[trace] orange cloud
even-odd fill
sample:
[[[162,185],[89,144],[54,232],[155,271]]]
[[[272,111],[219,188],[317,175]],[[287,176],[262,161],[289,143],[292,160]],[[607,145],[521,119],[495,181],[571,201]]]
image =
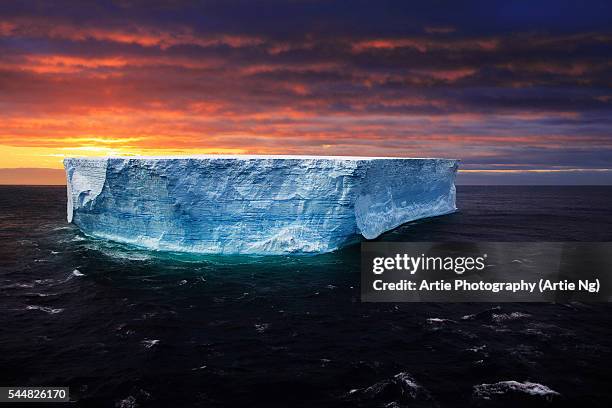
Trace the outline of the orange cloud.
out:
[[[218,68],[222,66],[222,61],[214,58],[200,59],[181,57],[148,56],[144,57],[128,56],[92,57],[82,57],[67,55],[57,54],[53,55],[27,55],[20,59],[15,59],[7,61],[0,61],[0,68],[7,69],[14,69],[33,72],[39,74],[72,74],[101,69],[107,69],[114,70],[115,77],[123,74],[123,69],[134,69],[146,67],[178,67],[190,69],[207,69]]]
[[[359,41],[352,44],[352,48],[353,52],[358,53],[371,50],[393,50],[399,48],[412,48],[417,50],[422,53],[438,50],[469,50],[494,51],[499,47],[499,40],[494,38],[482,39],[466,39],[468,40],[458,39],[446,40],[421,37],[416,37],[412,38],[400,38],[378,39]]]
[[[14,37],[39,37],[77,41],[85,41],[89,40],[106,41],[127,44],[136,44],[145,47],[158,47],[164,49],[178,45],[194,45],[207,47],[223,45],[236,48],[263,44],[264,40],[258,37],[251,37],[236,35],[227,35],[205,36],[199,34],[189,27],[185,26],[176,26],[167,30],[141,25],[123,25],[110,28],[102,27],[76,25],[66,21],[60,23],[38,18],[19,18],[12,21],[8,20],[0,21],[0,35]]]
[[[432,69],[425,71],[417,71],[436,79],[452,82],[475,74],[477,70],[473,68],[457,68],[459,69],[447,70],[438,70]]]

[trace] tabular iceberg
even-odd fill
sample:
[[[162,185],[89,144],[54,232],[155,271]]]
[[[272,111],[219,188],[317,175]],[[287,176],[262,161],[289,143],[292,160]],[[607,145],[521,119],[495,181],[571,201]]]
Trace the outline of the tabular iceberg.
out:
[[[205,156],[167,157],[68,158],[63,161],[67,175],[68,221],[74,223],[86,234],[152,249],[201,253],[246,254],[297,254],[330,252],[359,239],[359,234],[370,240],[408,221],[455,212],[455,176],[459,161],[447,159],[287,156]]]

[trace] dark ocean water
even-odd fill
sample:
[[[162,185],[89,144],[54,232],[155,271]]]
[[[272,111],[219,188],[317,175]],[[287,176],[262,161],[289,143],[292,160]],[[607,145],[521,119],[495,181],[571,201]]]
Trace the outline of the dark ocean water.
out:
[[[309,257],[196,257],[178,254],[157,254],[85,237],[65,221],[65,188],[50,187],[0,187],[0,385],[69,386],[76,406],[134,407],[231,406],[259,407],[452,406],[612,406],[612,307],[607,304],[362,304],[359,300],[359,249],[356,245],[338,253]],[[405,241],[612,241],[612,187],[464,187],[458,188],[459,213],[402,226],[381,239]],[[510,380],[543,384],[549,391],[536,387],[533,395],[499,388],[500,393],[478,385]]]

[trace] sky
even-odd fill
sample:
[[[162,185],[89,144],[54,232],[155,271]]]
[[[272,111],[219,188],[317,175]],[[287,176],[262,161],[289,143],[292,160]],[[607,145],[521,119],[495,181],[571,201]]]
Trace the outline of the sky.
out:
[[[422,1],[201,1],[1,1],[0,5],[0,184],[63,184],[62,158],[79,156],[229,153],[344,155],[460,158],[460,181],[469,184],[612,184],[612,25],[612,2],[603,1]]]

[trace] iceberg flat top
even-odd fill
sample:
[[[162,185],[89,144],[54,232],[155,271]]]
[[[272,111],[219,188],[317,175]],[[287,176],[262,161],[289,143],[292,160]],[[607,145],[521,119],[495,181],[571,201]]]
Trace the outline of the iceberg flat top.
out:
[[[68,159],[98,160],[117,159],[132,159],[153,160],[176,159],[241,159],[245,160],[256,159],[283,159],[294,160],[303,159],[310,160],[314,159],[333,160],[356,160],[360,161],[375,160],[453,160],[458,161],[458,159],[444,158],[430,158],[408,157],[396,157],[386,156],[382,157],[368,156],[329,156],[307,155],[274,155],[228,154],[202,154],[200,155],[174,155],[152,156],[142,156],[138,155],[130,156],[110,156],[90,157],[86,156],[80,157],[71,157]]]

